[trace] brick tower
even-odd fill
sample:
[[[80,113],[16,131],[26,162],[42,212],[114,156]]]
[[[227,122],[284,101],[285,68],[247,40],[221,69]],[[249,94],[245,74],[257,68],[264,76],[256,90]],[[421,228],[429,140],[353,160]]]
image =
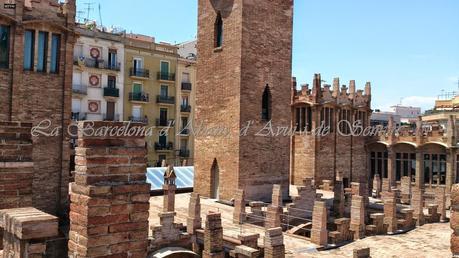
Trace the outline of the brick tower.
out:
[[[199,0],[198,29],[198,45],[197,81],[195,129],[195,191],[205,196],[226,200],[232,199],[237,189],[243,189],[248,200],[258,200],[271,201],[272,184],[282,185],[283,196],[288,196],[289,174],[289,152],[290,142],[288,136],[266,136],[256,135],[270,120],[273,128],[290,126],[291,74],[293,8],[293,0]],[[249,123],[249,129],[245,130]]]

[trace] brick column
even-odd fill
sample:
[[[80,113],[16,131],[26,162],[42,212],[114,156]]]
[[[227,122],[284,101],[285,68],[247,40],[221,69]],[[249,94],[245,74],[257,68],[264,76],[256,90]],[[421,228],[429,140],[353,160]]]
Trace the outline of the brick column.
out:
[[[364,197],[356,195],[352,195],[351,210],[351,219],[350,230],[353,231],[354,236],[354,240],[360,239],[364,237],[365,233],[365,206]]]
[[[459,184],[456,184],[452,186],[451,193],[451,209],[450,222],[450,226],[453,231],[450,242],[451,244],[451,251],[454,257],[459,255]]]
[[[279,185],[273,185],[272,202],[272,204],[267,207],[267,211],[265,221],[265,228],[268,228],[266,229],[272,228],[281,227],[281,214],[283,214],[282,201],[282,193],[281,186]]]
[[[451,150],[447,150],[447,154],[446,171],[446,192],[448,192],[449,193],[454,181],[454,168],[455,156],[456,154],[454,149],[449,149]]]
[[[163,200],[163,212],[174,212],[175,210],[175,200],[176,184],[175,186],[176,175],[174,170],[172,166],[168,166],[164,174],[164,180],[163,189],[164,193]]]
[[[443,186],[439,186],[434,190],[436,191],[435,196],[435,201],[438,206],[438,211],[440,215],[440,220],[441,222],[445,222],[447,220],[446,215],[446,188],[448,188]]]
[[[58,237],[58,218],[54,216],[45,213],[34,208],[28,208],[21,208],[0,210],[0,227],[5,229],[3,241],[4,240],[3,257],[8,258],[44,258],[46,253],[46,242],[47,238]]]
[[[191,193],[190,201],[189,203],[188,210],[187,227],[187,231],[190,235],[194,234],[196,229],[200,229],[202,227],[201,222],[202,224],[201,214],[200,195],[197,193]]]
[[[374,177],[373,182],[373,187],[374,197],[376,198],[380,198],[380,194],[382,189],[382,185],[381,176],[378,174],[377,173]]]
[[[396,197],[394,193],[388,193],[384,198],[384,222],[387,226],[387,232],[390,233],[395,233],[397,230],[397,208],[396,203],[397,205]]]
[[[343,183],[341,180],[336,180],[334,186],[333,210],[333,214],[335,218],[337,218],[344,217],[345,203],[345,201]]]
[[[34,165],[32,157],[33,146],[31,136],[32,123],[6,122],[0,122],[0,209],[6,209],[33,206],[32,199],[32,187],[34,172]],[[2,229],[0,229],[0,251],[2,248]]]
[[[234,199],[233,221],[233,223],[238,224],[243,224],[245,220],[246,215],[245,208],[246,207],[245,196],[244,190],[240,189],[239,188],[236,192]]]
[[[388,150],[388,175],[389,185],[390,187],[395,186],[396,182],[395,179],[395,153],[391,147],[389,147]]]
[[[285,257],[285,247],[283,241],[283,235],[282,228],[278,227],[278,228],[267,229],[265,232],[264,245],[264,258],[281,258]]]
[[[146,183],[146,157],[145,138],[142,132],[135,136],[111,136],[110,130],[105,136],[96,137],[85,135],[80,130],[76,152],[76,168],[75,183],[71,183],[70,190],[71,205],[70,209],[69,258],[97,257],[109,255],[123,257],[147,257],[148,235],[149,199],[150,185]],[[128,127],[125,123],[103,122],[88,122],[79,122],[81,128],[92,127],[97,133],[107,129],[124,129],[124,133],[141,131],[145,127],[139,124],[132,124]]]
[[[325,202],[320,201],[316,201],[314,205],[312,221],[311,238],[311,242],[317,245],[324,246],[326,246],[328,242],[328,234],[327,225],[328,215],[327,208]]]
[[[204,235],[204,245],[203,258],[224,258],[223,243],[223,230],[221,220],[221,213],[215,213],[209,212],[206,216],[205,228]]]
[[[423,210],[424,208],[424,188],[414,187],[412,189],[411,204],[411,208],[414,210],[413,217],[417,220],[416,223],[417,226],[423,226],[425,222],[425,218]]]
[[[401,198],[400,202],[404,204],[409,204],[411,196],[411,188],[412,190],[411,178],[407,176],[405,176],[401,178],[401,186],[400,188]]]

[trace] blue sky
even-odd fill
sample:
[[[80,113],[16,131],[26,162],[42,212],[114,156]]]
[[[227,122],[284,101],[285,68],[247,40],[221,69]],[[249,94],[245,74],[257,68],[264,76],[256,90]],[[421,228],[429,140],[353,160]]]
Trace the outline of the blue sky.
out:
[[[293,75],[297,77],[299,83],[311,83],[314,73],[321,73],[323,79],[329,83],[337,76],[341,78],[341,83],[347,85],[349,80],[355,79],[359,88],[363,88],[366,81],[371,81],[373,86],[373,108],[388,109],[392,104],[417,105],[427,109],[432,107],[434,99],[444,91],[458,90],[459,67],[459,0],[381,0],[377,1],[363,0],[295,0]],[[113,0],[77,0],[79,10],[84,11],[87,2],[95,3],[89,17],[99,20],[98,6],[100,2],[103,25],[119,25],[129,31],[155,36],[158,41],[177,43],[195,38],[197,27],[197,0],[131,0],[127,1]],[[82,12],[80,17],[87,17]]]

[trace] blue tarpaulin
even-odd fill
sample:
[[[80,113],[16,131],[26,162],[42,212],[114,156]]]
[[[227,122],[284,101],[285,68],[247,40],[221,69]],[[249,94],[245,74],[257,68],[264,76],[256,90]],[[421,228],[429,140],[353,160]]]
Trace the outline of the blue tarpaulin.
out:
[[[193,188],[194,172],[194,166],[188,166],[186,167],[174,167],[174,170],[177,177],[176,182],[177,189],[188,188]],[[164,174],[167,168],[165,167],[153,167],[151,168],[147,168],[147,182],[151,184],[151,190],[161,190],[163,185],[164,179]]]

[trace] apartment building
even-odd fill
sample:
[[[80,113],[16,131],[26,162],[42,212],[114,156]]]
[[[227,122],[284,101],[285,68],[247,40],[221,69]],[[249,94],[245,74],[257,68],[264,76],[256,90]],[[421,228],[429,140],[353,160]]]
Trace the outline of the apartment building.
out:
[[[73,83],[72,84],[72,119],[75,120],[118,121],[123,118],[124,78],[124,46],[121,33],[106,32],[105,29],[99,29],[93,24],[88,24],[84,25],[80,25],[76,30],[79,36],[74,49]]]
[[[154,128],[152,136],[147,138],[148,150],[148,160],[149,166],[159,166],[164,159],[169,164],[176,164],[176,156],[181,151],[177,149],[176,140],[176,111],[177,107],[176,88],[176,75],[178,55],[176,46],[164,43],[156,43],[154,38],[148,36],[133,34],[127,34],[124,39],[125,47],[125,58],[124,109],[124,120],[144,123],[149,127]]]
[[[177,66],[176,95],[179,102],[176,106],[176,114],[179,119],[176,123],[177,130],[176,139],[178,154],[176,158],[177,162],[183,165],[193,165],[194,149],[194,139],[193,128],[195,100],[196,74],[196,40],[185,42],[177,45],[179,57],[178,56]]]

